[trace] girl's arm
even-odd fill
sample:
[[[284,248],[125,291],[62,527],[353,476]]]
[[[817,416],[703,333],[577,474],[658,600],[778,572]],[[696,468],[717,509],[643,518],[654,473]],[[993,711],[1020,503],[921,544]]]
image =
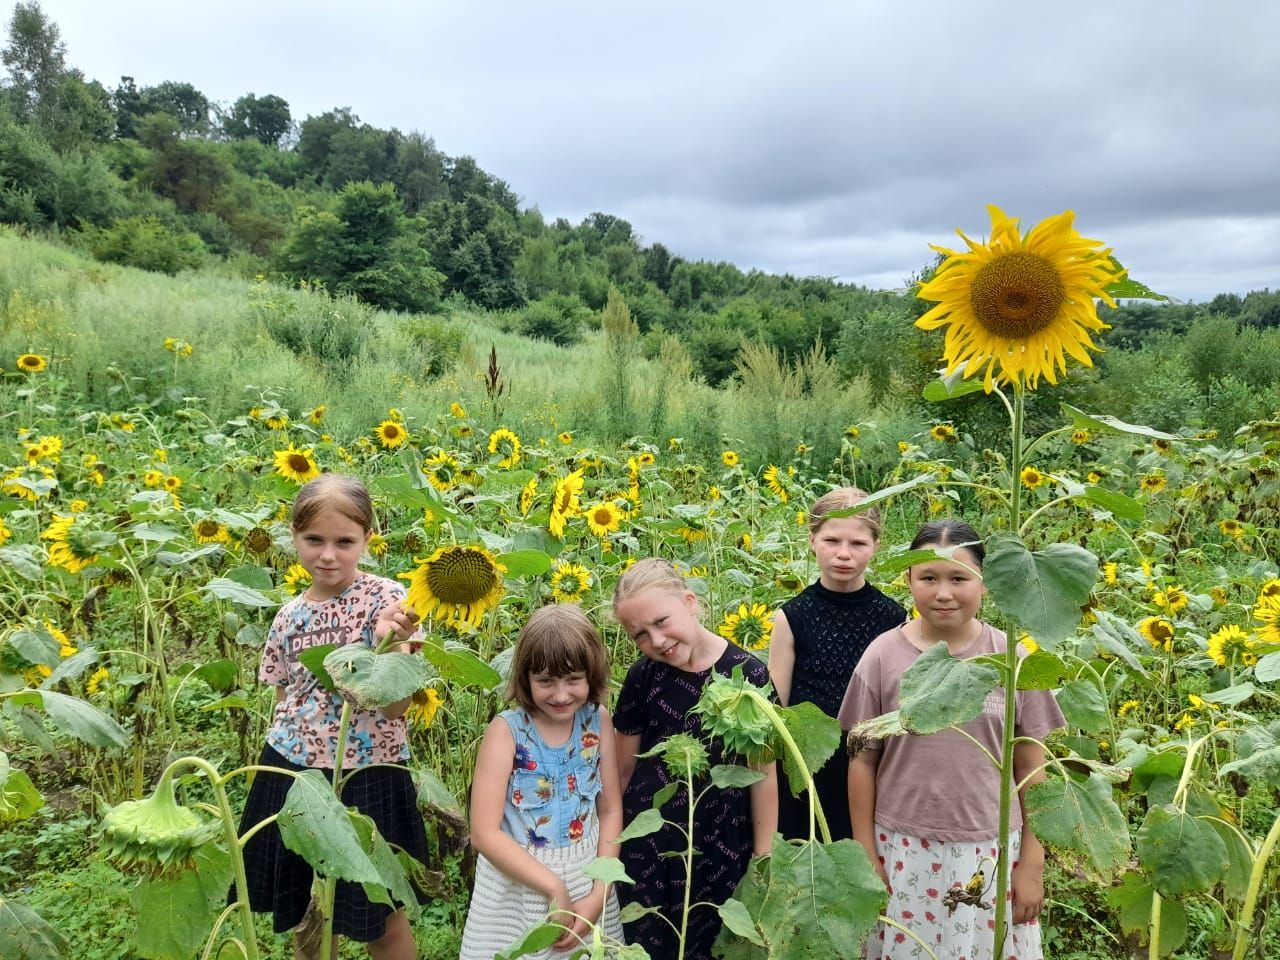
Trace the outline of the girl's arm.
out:
[[[545,896],[554,908],[566,911],[571,910],[571,900],[564,882],[530,855],[509,835],[502,830],[502,821],[515,754],[515,743],[508,724],[499,717],[491,721],[486,731],[478,753],[470,803],[471,839],[474,847],[505,875]],[[571,922],[562,918],[566,927]]]
[[[615,733],[617,752],[617,764],[620,793],[625,793],[627,787],[636,767],[637,757],[641,742],[641,734],[625,734]]]
[[[1035,835],[1027,822],[1025,801],[1027,790],[1034,784],[1045,780],[1043,747],[1037,742],[1018,742],[1014,748],[1014,778],[1019,782],[1035,771],[1019,794],[1019,801],[1022,806],[1023,821],[1019,859],[1012,872],[1013,912],[1013,923],[1018,924],[1035,920],[1041,912],[1044,898],[1043,872],[1045,857],[1044,846]]]
[[[853,838],[863,846],[874,868],[887,889],[891,889],[885,868],[878,856],[875,844],[875,832],[876,782],[880,757],[880,750],[864,749],[849,762],[848,782],[849,806]]]
[[[775,689],[779,704],[784,707],[789,705],[795,659],[794,637],[784,613],[780,608],[775,614],[768,658],[768,672]]]
[[[623,814],[617,766],[617,739],[608,710],[600,707],[601,734],[598,774],[602,787],[596,799],[596,809],[600,834],[597,849],[597,857],[619,857],[620,847],[616,840],[623,827]],[[603,911],[608,895],[608,885],[596,879],[587,895],[573,903],[573,911],[582,918],[575,920],[572,935],[557,941],[557,949],[566,949],[579,944],[579,937],[585,939],[591,923],[597,921]]]
[[[753,768],[765,774],[765,778],[751,785],[750,791],[753,825],[753,855],[758,858],[770,855],[772,848],[773,836],[778,830],[778,789],[777,762],[753,766]]]
[[[405,601],[390,602],[379,611],[374,626],[374,639],[375,645],[381,642],[390,632],[394,632],[399,639],[405,641],[399,648],[400,652],[412,653],[414,645],[407,642],[417,629],[416,620],[405,610]],[[380,710],[383,716],[392,720],[401,718],[412,701],[411,697],[383,706]]]

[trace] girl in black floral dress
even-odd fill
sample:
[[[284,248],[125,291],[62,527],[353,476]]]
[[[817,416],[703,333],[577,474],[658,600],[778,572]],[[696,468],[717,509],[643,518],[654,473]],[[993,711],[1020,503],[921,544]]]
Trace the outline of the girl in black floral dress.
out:
[[[614,713],[623,794],[624,823],[652,807],[655,794],[673,780],[660,757],[637,757],[673,734],[684,733],[702,739],[700,716],[689,713],[714,673],[727,675],[740,666],[746,679],[760,687],[769,682],[765,666],[755,657],[706,629],[697,618],[697,600],[678,572],[666,560],[640,560],[619,579],[613,600],[617,619],[645,656],[628,671]],[[709,789],[697,805],[694,823],[695,854],[690,902],[717,905],[728,899],[746,870],[751,857],[769,854],[777,819],[777,786],[772,764],[768,764],[765,779],[746,789]],[[655,960],[676,957],[686,882],[686,867],[683,855],[687,840],[670,822],[687,823],[689,797],[681,788],[660,809],[667,822],[659,832],[624,843],[621,859],[635,884],[619,886],[621,900],[659,909],[626,925],[627,942],[643,946]],[[703,905],[690,910],[686,937],[685,960],[708,960],[721,923],[714,906]],[[708,745],[711,764],[742,762],[740,757],[725,755],[719,741]]]

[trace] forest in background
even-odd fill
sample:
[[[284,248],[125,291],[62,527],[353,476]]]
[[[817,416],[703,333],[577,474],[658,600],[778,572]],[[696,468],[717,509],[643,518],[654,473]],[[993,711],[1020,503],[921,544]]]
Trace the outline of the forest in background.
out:
[[[549,222],[509,184],[470,157],[444,154],[427,133],[373,127],[346,106],[298,119],[282,95],[247,93],[229,105],[177,79],[144,86],[128,75],[111,87],[76,70],[56,25],[34,0],[14,6],[2,59],[7,72],[0,91],[0,222],[68,244],[101,260],[169,274],[198,270],[305,287],[391,311],[429,315],[484,311],[500,329],[569,348],[598,330],[611,287],[625,300],[647,358],[678,352],[693,375],[716,387],[736,378],[748,347],[773,349],[782,363],[797,365],[817,343],[846,383],[858,379],[884,407],[912,404],[936,367],[936,350],[910,323],[922,310],[906,277],[903,291],[876,291],[822,277],[797,277],[742,270],[730,263],[687,260],[657,241],[646,243],[625,219],[598,211],[575,225],[562,218]],[[1127,305],[1105,317],[1112,326],[1096,371],[1074,380],[1066,399],[1102,407],[1156,427],[1230,430],[1280,409],[1280,292],[1223,293],[1203,304]]]

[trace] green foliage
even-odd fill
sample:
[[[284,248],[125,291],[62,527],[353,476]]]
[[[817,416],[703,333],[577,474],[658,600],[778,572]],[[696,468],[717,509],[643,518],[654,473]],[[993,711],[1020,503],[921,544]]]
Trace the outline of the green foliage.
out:
[[[366,647],[348,644],[333,651],[324,659],[324,666],[344,700],[349,700],[357,709],[368,710],[383,707],[407,698],[424,687],[431,677],[423,657],[401,652],[376,653]]]
[[[637,433],[632,381],[634,365],[638,355],[638,329],[623,298],[616,288],[610,288],[608,301],[600,322],[605,333],[608,362],[608,377],[605,387],[606,425],[607,435],[614,439],[620,439]]]
[[[108,227],[101,228],[87,233],[90,248],[95,258],[99,260],[172,275],[181,271],[198,267],[205,259],[205,245],[195,233],[183,230],[175,231],[153,216],[137,216],[117,220]]]
[[[292,121],[288,103],[282,98],[273,94],[264,95],[260,98],[251,93],[238,98],[223,123],[223,131],[232,139],[245,139],[252,138],[267,146],[275,146],[291,127]]]
[[[913,734],[928,734],[970,721],[981,713],[986,698],[999,681],[1000,675],[994,667],[971,660],[952,656],[945,643],[937,643],[921,654],[902,675],[900,687],[900,716],[903,727]]]
[[[1017,538],[1001,537],[992,539],[983,570],[984,579],[997,606],[1017,624],[1028,632],[1040,643],[1050,648],[1074,632],[1098,571],[1097,559],[1088,551],[1074,544],[1051,544],[1041,550],[1031,551]]]
[[[585,326],[591,316],[591,312],[575,294],[550,293],[545,298],[529,303],[521,312],[518,324],[519,332],[530,338],[546,340],[560,346],[569,346],[581,341]]]
[[[134,889],[130,902],[139,920],[135,936],[139,956],[158,960],[185,960],[197,954],[210,933],[215,920],[226,904],[227,892],[233,878],[233,864],[229,853],[212,844],[207,844],[196,851],[193,867],[174,877],[143,878]]]
[[[1094,772],[1084,781],[1069,779],[1046,781],[1031,786],[1026,799],[1026,810],[1029,823],[1036,836],[1074,864],[1079,864],[1089,876],[1110,879],[1128,864],[1130,849],[1128,826],[1112,794],[1112,786]]]
[[[105,224],[125,210],[127,203],[118,181],[110,173],[100,157],[75,153],[60,155],[32,128],[22,126],[0,113],[0,221],[28,226],[77,227],[88,224]]]
[[[62,960],[66,955],[69,945],[65,937],[31,908],[20,902],[0,896],[0,955],[18,960]]]

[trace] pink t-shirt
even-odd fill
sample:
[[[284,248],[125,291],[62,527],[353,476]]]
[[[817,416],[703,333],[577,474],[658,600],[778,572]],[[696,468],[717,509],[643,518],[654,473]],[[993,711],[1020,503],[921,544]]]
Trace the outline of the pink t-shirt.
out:
[[[869,741],[868,748],[882,751],[877,769],[875,823],[916,837],[946,841],[990,840],[999,834],[999,772],[971,741],[955,730],[947,729],[927,736],[905,735]],[[906,637],[900,626],[875,638],[861,659],[851,679],[838,715],[843,730],[848,730],[858,723],[899,709],[900,677],[921,653]],[[1066,724],[1051,692],[1042,690],[1024,690],[1016,693],[1016,734],[1042,739],[1051,731]],[[962,728],[996,757],[1000,753],[1006,692],[1001,687],[988,694],[982,713]],[[973,643],[956,655],[964,659],[1006,651],[1006,635],[984,623]],[[1020,804],[1012,804],[1010,830],[1016,830],[1022,823]]]
[[[269,632],[259,672],[261,682],[287,688],[284,698],[276,705],[273,723],[266,737],[269,745],[294,765],[332,769],[338,739],[342,699],[325,689],[297,657],[302,651],[318,645],[360,643],[375,647],[374,627],[380,610],[405,596],[403,585],[362,571],[346,590],[331,599],[315,603],[300,595],[282,606],[275,617]],[[373,763],[397,763],[409,760],[404,719],[390,720],[379,711],[353,709],[343,765],[344,770]]]

